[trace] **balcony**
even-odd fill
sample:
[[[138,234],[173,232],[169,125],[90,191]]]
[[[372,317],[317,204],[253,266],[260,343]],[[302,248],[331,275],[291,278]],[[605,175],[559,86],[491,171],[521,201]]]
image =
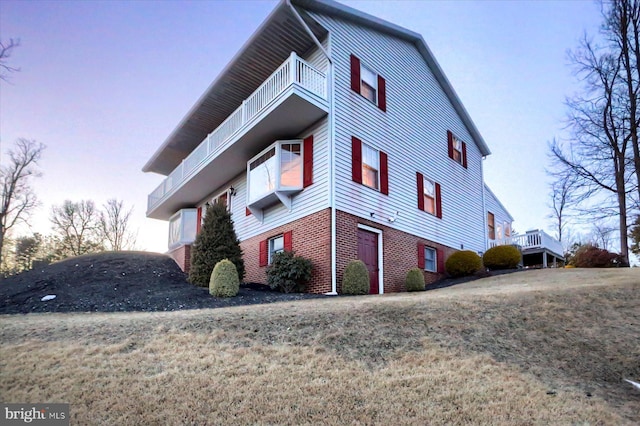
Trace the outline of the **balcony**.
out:
[[[488,247],[490,248],[501,245],[515,245],[521,250],[524,262],[526,267],[528,259],[536,265],[541,265],[546,268],[548,265],[549,258],[551,258],[555,266],[558,259],[562,261],[564,259],[562,243],[545,232],[541,230],[528,231],[524,234],[520,234],[500,239],[488,239]]]
[[[214,189],[246,170],[247,161],[274,140],[296,135],[328,113],[326,74],[316,69],[292,52],[289,58],[270,76],[223,122],[204,139],[164,180],[148,197],[147,217],[167,220],[178,210],[185,207],[191,207]]]

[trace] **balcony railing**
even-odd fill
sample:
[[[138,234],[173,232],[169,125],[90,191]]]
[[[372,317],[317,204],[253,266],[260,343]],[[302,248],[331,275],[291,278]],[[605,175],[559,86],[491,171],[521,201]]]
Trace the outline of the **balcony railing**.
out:
[[[162,199],[169,192],[182,184],[185,179],[206,159],[220,151],[232,140],[234,135],[244,128],[250,121],[264,110],[270,103],[291,86],[295,85],[301,87],[319,97],[326,100],[327,94],[326,74],[316,69],[292,52],[289,58],[255,91],[221,124],[206,137],[163,181],[148,197],[148,210],[154,208]]]
[[[500,245],[514,245],[519,246],[522,250],[537,249],[545,249],[557,255],[563,255],[563,250],[562,243],[541,230],[536,231],[530,231],[524,234],[520,234],[496,240],[489,239],[489,248],[490,248]]]

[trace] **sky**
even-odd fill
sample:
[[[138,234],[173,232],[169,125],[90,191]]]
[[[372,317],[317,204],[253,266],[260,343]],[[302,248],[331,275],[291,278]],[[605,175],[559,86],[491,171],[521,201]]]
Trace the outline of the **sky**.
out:
[[[19,38],[21,45],[12,54],[10,65],[21,69],[10,75],[10,83],[0,82],[0,152],[10,149],[17,138],[34,139],[47,145],[40,164],[43,176],[33,182],[41,203],[30,221],[33,232],[50,233],[50,207],[66,200],[92,199],[99,205],[114,197],[134,209],[132,224],[138,231],[138,249],[166,252],[168,223],[145,218],[147,196],[164,178],[140,170],[214,79],[275,6],[278,1],[0,1],[0,39]],[[553,233],[549,202],[547,142],[563,135],[564,98],[580,89],[567,59],[567,51],[576,47],[583,33],[596,35],[600,21],[599,7],[592,1],[342,1],[347,5],[422,34],[493,153],[484,162],[485,181],[514,217],[514,230],[544,229]]]

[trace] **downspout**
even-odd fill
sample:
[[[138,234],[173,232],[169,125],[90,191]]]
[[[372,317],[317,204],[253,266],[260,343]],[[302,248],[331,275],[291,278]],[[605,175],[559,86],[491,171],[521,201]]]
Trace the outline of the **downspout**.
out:
[[[486,193],[486,188],[484,178],[484,161],[486,160],[486,156],[482,156],[481,167],[482,191],[482,198],[483,210],[482,215],[483,219],[482,221],[483,225],[484,245],[484,251],[486,252],[489,247],[488,240],[487,217],[488,213],[487,212],[485,195]]]
[[[334,143],[335,142],[334,107],[334,65],[330,55],[325,49],[289,0],[284,0],[286,4],[317,46],[327,59],[329,64],[328,71],[328,83],[327,92],[329,103],[329,144],[328,148],[329,192],[329,203],[331,219],[331,292],[327,295],[337,295],[337,268],[336,264],[337,256],[337,246],[336,237],[337,231],[336,220],[335,195],[335,181],[334,154],[335,150]],[[328,39],[329,50],[331,50],[331,35],[329,32]]]

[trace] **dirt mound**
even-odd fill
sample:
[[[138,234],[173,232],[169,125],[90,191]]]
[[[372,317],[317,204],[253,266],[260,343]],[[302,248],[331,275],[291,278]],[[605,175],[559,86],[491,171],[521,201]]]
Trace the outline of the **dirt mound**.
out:
[[[143,252],[110,252],[74,257],[2,280],[0,284],[0,314],[40,312],[84,312],[97,311],[104,312],[127,311],[170,311],[184,309],[210,308],[255,303],[267,303],[282,300],[291,300],[312,297],[312,295],[286,295],[270,291],[260,286],[244,286],[237,297],[226,299],[218,299],[209,295],[208,289],[197,287],[187,282],[187,277],[170,257],[162,254]],[[41,301],[47,295],[56,295],[54,299]]]

